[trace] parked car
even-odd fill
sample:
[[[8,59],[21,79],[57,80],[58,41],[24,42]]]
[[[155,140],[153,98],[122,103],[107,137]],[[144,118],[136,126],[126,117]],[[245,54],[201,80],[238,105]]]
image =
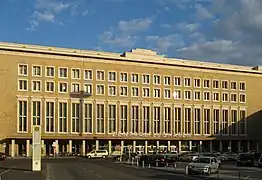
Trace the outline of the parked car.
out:
[[[198,173],[210,175],[210,174],[215,172],[216,173],[218,172],[219,164],[216,158],[215,157],[211,157],[201,156],[198,158],[193,162],[188,164],[188,174]]]
[[[252,153],[243,153],[239,154],[239,156],[237,162],[237,166],[253,166],[254,164],[255,159]]]
[[[106,150],[95,150],[93,151],[92,151],[86,154],[87,157],[90,158],[104,158],[108,157],[108,151]]]

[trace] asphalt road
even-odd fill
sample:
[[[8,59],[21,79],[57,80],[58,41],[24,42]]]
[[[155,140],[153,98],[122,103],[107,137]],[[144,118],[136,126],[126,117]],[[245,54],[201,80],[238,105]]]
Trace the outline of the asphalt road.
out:
[[[73,158],[67,158],[45,159],[42,162],[42,166],[43,168],[41,172],[31,172],[31,160],[27,159],[8,159],[4,161],[0,161],[0,180],[26,179],[29,180],[84,180],[88,179],[95,180],[167,180],[185,180],[218,179],[217,175],[209,176],[186,176],[183,171],[179,173],[172,170],[173,167],[167,167],[171,169],[168,173],[165,168],[159,169],[157,170],[152,168],[144,167],[145,168],[116,163],[109,160],[105,160],[97,159],[93,160],[82,158]],[[220,180],[225,180],[238,179],[238,172],[240,172],[242,179],[257,180],[262,179],[262,169],[252,168],[247,168],[241,167],[239,168],[235,166],[228,165],[222,168],[220,173],[222,173],[219,177]]]

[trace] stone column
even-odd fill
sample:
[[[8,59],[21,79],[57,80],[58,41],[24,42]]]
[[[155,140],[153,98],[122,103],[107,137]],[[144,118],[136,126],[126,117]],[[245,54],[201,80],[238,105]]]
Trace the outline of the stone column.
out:
[[[96,150],[99,150],[99,140],[96,140]]]
[[[199,143],[199,150],[201,154],[203,151],[203,144],[201,140]]]
[[[108,152],[110,156],[112,153],[112,141],[110,139],[108,142],[108,149],[109,147]]]
[[[148,154],[148,141],[145,141],[145,154]]]
[[[168,148],[167,149],[169,153],[171,150],[171,143],[172,142],[168,141]]]
[[[26,140],[26,157],[30,157],[30,140]]]
[[[230,152],[232,152],[232,141],[229,141],[229,145],[228,150]]]
[[[156,144],[157,151],[159,151],[159,141],[157,141]]]
[[[189,141],[189,151],[192,151],[192,141]]]
[[[178,144],[179,148],[178,146],[178,152],[181,153],[182,149],[181,151],[181,146],[182,144],[180,140],[179,142],[179,146]]]
[[[57,155],[59,152],[59,141],[57,140],[55,140],[55,151]]]
[[[86,156],[86,141],[84,140],[82,140],[82,155],[85,156]]]
[[[11,141],[11,157],[15,157],[15,140],[13,138]]]
[[[69,151],[67,152],[72,153],[72,140],[69,140]]]
[[[133,153],[137,152],[136,151],[136,141],[133,141]]]
[[[121,144],[121,154],[123,154],[124,150],[124,141],[122,139]]]

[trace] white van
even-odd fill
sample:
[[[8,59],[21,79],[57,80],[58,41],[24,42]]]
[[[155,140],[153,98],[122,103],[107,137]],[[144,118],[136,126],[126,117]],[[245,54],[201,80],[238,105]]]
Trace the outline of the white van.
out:
[[[106,158],[108,155],[108,151],[106,150],[95,150],[93,151],[92,151],[86,154],[87,157],[90,158]]]

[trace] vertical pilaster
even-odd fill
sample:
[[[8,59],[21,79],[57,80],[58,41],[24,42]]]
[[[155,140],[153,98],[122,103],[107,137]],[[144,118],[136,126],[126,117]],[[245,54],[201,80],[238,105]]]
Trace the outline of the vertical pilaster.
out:
[[[59,151],[59,141],[57,140],[55,140],[55,150],[57,151],[55,151],[58,155]]]
[[[189,151],[192,151],[192,141],[189,141]]]
[[[26,156],[29,157],[30,155],[30,140],[26,140]]]
[[[199,150],[201,154],[203,151],[203,142],[201,141],[199,141]]]
[[[145,141],[145,154],[148,154],[148,141]]]
[[[96,150],[99,150],[99,140],[96,140]]]
[[[108,148],[109,146],[108,152],[110,156],[112,153],[112,141],[110,139],[108,142]]]
[[[181,152],[181,148],[182,144],[180,140],[179,142],[179,145],[178,150],[180,154]]]
[[[136,153],[136,141],[133,141],[133,153]]]
[[[168,148],[167,149],[169,153],[171,150],[171,143],[172,142],[168,141]]]
[[[15,140],[13,138],[11,141],[11,157],[15,157]]]
[[[121,144],[121,154],[125,153],[124,152],[124,141],[122,139]]]
[[[85,156],[86,154],[86,141],[84,140],[82,140],[82,156]]]
[[[71,153],[72,153],[72,140],[69,140],[69,148],[68,152]]]

